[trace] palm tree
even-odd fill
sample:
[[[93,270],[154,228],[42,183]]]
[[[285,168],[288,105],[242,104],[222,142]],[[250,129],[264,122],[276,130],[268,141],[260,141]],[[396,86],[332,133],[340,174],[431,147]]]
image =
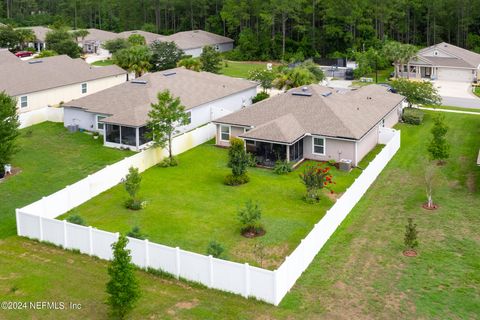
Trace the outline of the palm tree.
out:
[[[402,61],[407,64],[407,79],[409,79],[410,71],[410,60],[416,56],[418,52],[418,50],[414,45],[408,44],[403,44],[402,46],[401,44]]]
[[[398,76],[398,66],[403,67],[403,65],[401,65],[402,57],[401,47],[401,43],[394,41],[388,41],[383,47],[383,53],[387,59],[388,59],[394,63],[394,77],[397,78]]]
[[[20,28],[22,29],[18,29],[15,31],[19,39],[22,51],[29,42],[34,42],[36,39],[36,37],[34,33],[31,29],[25,28]]]
[[[76,30],[73,32],[73,36],[78,44],[78,38],[81,38],[83,42],[85,38],[88,34],[89,36],[89,31],[85,29],[79,29],[81,30]]]
[[[150,62],[152,57],[152,53],[147,46],[133,46],[126,49],[119,50],[112,56],[114,63],[130,72],[135,72],[135,77],[140,77],[144,73],[149,70],[152,66]]]

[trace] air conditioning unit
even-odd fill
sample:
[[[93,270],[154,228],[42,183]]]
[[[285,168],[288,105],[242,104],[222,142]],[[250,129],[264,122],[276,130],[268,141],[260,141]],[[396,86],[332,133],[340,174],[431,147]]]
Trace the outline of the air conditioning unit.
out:
[[[339,162],[339,170],[349,172],[352,168],[352,160],[346,159],[341,159]]]
[[[68,131],[74,133],[72,132],[77,132],[79,129],[79,125],[75,124],[73,125],[68,125],[67,127]]]

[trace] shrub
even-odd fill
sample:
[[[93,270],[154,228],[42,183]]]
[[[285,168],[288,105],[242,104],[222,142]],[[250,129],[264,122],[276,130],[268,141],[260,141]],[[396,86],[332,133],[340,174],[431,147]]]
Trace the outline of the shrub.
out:
[[[214,240],[209,242],[207,249],[207,255],[210,255],[216,258],[220,258],[222,255],[224,251],[224,250],[223,246],[219,243],[216,241]]]
[[[445,136],[448,131],[448,126],[444,122],[444,117],[441,115],[436,115],[434,118],[434,125],[432,129],[431,128],[432,138],[428,147],[428,151],[430,154],[432,160],[438,160],[439,164],[442,164],[449,156],[449,145],[445,137]]]
[[[244,184],[249,182],[250,180],[249,176],[245,174],[237,176],[233,175],[234,174],[230,174],[226,176],[224,180],[224,184],[231,186],[236,186]]]
[[[402,118],[404,122],[409,124],[416,125],[420,125],[423,121],[424,113],[422,110],[409,107],[404,109],[403,112]]]
[[[67,217],[66,220],[67,221],[71,223],[79,225],[86,226],[86,222],[85,221],[81,216],[77,214],[74,214]]]
[[[130,199],[126,201],[125,206],[130,209],[137,210],[142,209],[142,204],[141,200],[137,199],[137,195],[140,188],[141,178],[138,168],[130,167],[129,172],[125,178],[125,188],[130,197]]]
[[[251,167],[256,167],[257,165],[257,157],[252,153],[247,153],[248,161],[248,166]]]
[[[170,158],[168,157],[164,159],[158,164],[158,166],[163,167],[170,167],[177,166],[178,164],[178,160],[174,157]]]
[[[416,229],[417,225],[413,223],[413,219],[412,218],[408,218],[408,223],[405,228],[406,228],[405,232],[404,241],[405,246],[407,250],[414,250],[418,245],[417,237],[418,233]]]
[[[256,103],[258,102],[266,99],[269,98],[269,94],[265,92],[261,91],[263,92],[260,92],[255,96],[252,98],[252,103]]]
[[[292,172],[293,168],[291,163],[289,161],[285,160],[277,160],[273,169],[273,172],[280,175],[290,173],[288,172]]]
[[[128,237],[144,240],[146,239],[146,235],[141,232],[140,227],[136,226],[134,226],[131,231],[130,230],[127,234]]]
[[[319,191],[323,188],[329,188],[328,186],[333,183],[333,176],[329,172],[331,167],[324,167],[320,164],[315,165],[307,165],[304,170],[304,171],[300,176],[302,182],[305,186],[307,190],[305,198],[307,202],[318,202],[320,198],[319,195]]]
[[[132,210],[140,210],[146,207],[146,202],[144,201],[132,199],[129,199],[125,201],[125,207]]]
[[[242,231],[255,231],[261,227],[260,223],[261,219],[261,210],[258,203],[253,203],[253,200],[248,200],[245,204],[244,208],[239,209],[238,214],[238,218],[242,226]]]

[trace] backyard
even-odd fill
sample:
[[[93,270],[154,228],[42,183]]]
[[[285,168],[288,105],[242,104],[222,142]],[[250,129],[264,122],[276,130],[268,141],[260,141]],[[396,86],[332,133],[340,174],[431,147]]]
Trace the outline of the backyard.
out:
[[[105,192],[63,216],[64,218],[72,214],[79,214],[90,226],[109,231],[126,233],[137,225],[150,241],[199,253],[205,254],[210,241],[214,240],[220,243],[226,250],[226,259],[269,268],[277,268],[286,256],[292,251],[333,204],[333,199],[346,189],[361,172],[360,168],[347,173],[331,168],[336,184],[333,188],[336,194],[330,195],[325,188],[321,201],[317,204],[306,203],[303,199],[305,188],[299,177],[305,164],[287,175],[278,175],[267,169],[253,168],[248,169],[252,180],[247,184],[236,187],[223,185],[223,178],[231,171],[227,166],[227,149],[217,148],[212,141],[179,155],[180,166],[172,168],[153,167],[142,174],[140,197],[148,202],[146,208],[139,211],[132,211],[125,208],[124,204],[128,197],[123,184]],[[240,232],[241,226],[237,218],[237,212],[249,199],[258,202],[262,210],[262,223],[267,232],[265,236],[253,239],[243,237]],[[265,257],[255,251],[256,242],[261,242],[265,247]],[[361,165],[364,166],[380,148],[376,148]]]
[[[477,212],[480,205],[480,172],[475,162],[480,145],[480,121],[477,115],[445,114],[450,130],[447,135],[451,148],[451,155],[446,165],[439,168],[439,177],[434,190],[434,199],[441,207],[435,212],[425,212],[420,206],[425,200],[421,162],[429,139],[433,112],[428,112],[422,126],[398,125],[402,132],[402,147],[376,181],[329,241],[278,307],[169,278],[138,271],[142,296],[131,315],[132,319],[409,319],[479,319],[480,299],[480,265],[479,238],[480,218]],[[105,287],[108,277],[106,270],[108,262],[14,236],[13,216],[7,223],[11,226],[3,231],[0,246],[0,294],[4,301],[62,301],[82,304],[82,310],[0,310],[0,319],[36,318],[41,319],[103,319],[108,318]],[[25,160],[15,162],[27,169],[26,159],[35,164],[33,180],[21,188],[16,179],[9,180],[9,187],[17,190],[3,197],[9,189],[2,183],[0,189],[3,199],[1,214],[8,208],[19,207],[81,178],[88,172],[94,171],[106,164],[74,152],[83,144],[75,144],[66,136],[61,140],[43,137],[37,141],[22,139],[22,153],[16,158]],[[414,217],[419,231],[419,257],[413,258],[402,257],[404,228],[408,217]],[[61,177],[51,180],[41,171],[54,160]],[[83,147],[98,156],[106,149]],[[112,151],[110,162],[116,157],[121,158],[125,153]],[[63,148],[69,149],[73,152],[62,152]]]
[[[109,66],[114,64],[113,60],[112,59],[109,59],[105,60],[101,60],[93,62],[91,65],[99,67],[104,66]]]
[[[244,78],[248,78],[250,71],[261,69],[266,69],[268,62],[252,62],[234,61],[224,60],[222,63],[222,68],[219,73],[232,77]]]

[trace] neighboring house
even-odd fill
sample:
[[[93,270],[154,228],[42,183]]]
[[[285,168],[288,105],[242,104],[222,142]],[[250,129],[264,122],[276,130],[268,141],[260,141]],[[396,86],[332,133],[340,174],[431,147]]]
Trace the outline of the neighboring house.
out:
[[[31,29],[35,35],[36,38],[34,42],[30,43],[28,43],[28,47],[35,48],[36,51],[41,51],[46,49],[46,36],[48,32],[52,31],[52,30],[46,27],[40,26],[33,26],[35,27],[31,27],[15,28],[18,29]]]
[[[157,40],[159,40],[165,36],[162,36],[162,35],[145,31],[141,30],[134,30],[130,31],[127,31],[119,33],[118,36],[122,38],[128,39],[129,36],[136,34],[140,35],[144,37],[146,41],[146,44],[149,45],[153,42]]]
[[[144,149],[149,141],[147,135],[148,129],[146,125],[149,119],[148,114],[151,109],[151,103],[158,103],[157,94],[168,89],[174,97],[179,97],[188,112],[190,121],[188,125],[178,128],[181,133],[208,123],[217,118],[226,114],[237,111],[243,107],[251,104],[251,98],[256,95],[257,84],[247,80],[228,77],[205,72],[197,72],[181,68],[148,74],[136,79],[92,95],[65,103],[64,108],[64,126],[77,125],[85,130],[96,131],[104,135],[104,145],[111,147],[125,147],[134,150]]]
[[[356,166],[367,153],[371,151],[378,143],[379,127],[393,127],[399,120],[404,104],[405,97],[390,92],[383,86],[371,85],[350,91],[342,91],[318,85],[311,85],[305,87],[292,89],[287,92],[262,101],[240,111],[220,118],[213,122],[217,125],[216,145],[228,147],[230,137],[238,137],[244,140],[248,151],[254,153],[261,164],[272,167],[277,160],[287,160],[294,163],[298,163],[305,159],[324,161],[332,160],[339,161],[343,159],[349,160]]]
[[[81,46],[84,53],[107,55],[109,54],[108,50],[102,49],[102,44],[107,41],[119,38],[118,34],[113,32],[92,28],[86,30],[90,33],[83,39],[79,38],[78,41],[80,46]]]
[[[444,42],[425,48],[419,51],[416,57],[410,60],[408,65],[404,65],[404,70],[399,70],[401,66],[395,65],[399,72],[399,76],[417,79],[426,79],[452,81],[471,82],[477,80],[479,76],[480,62],[480,54],[450,44]],[[410,68],[408,76],[407,69]]]
[[[18,113],[24,113],[40,109],[45,107],[58,105],[62,102],[82,97],[119,84],[126,81],[126,71],[116,66],[111,66],[99,68],[93,68],[81,59],[73,59],[65,55],[22,61],[7,50],[0,50],[0,91],[4,91],[17,99]]]
[[[169,36],[165,36],[161,39],[162,41],[175,42],[178,47],[184,51],[186,55],[191,55],[192,57],[196,57],[200,56],[205,46],[213,46],[217,51],[222,52],[229,51],[233,49],[234,40],[227,37],[222,36],[201,30],[196,30],[192,31],[188,31],[180,32],[173,34]]]

